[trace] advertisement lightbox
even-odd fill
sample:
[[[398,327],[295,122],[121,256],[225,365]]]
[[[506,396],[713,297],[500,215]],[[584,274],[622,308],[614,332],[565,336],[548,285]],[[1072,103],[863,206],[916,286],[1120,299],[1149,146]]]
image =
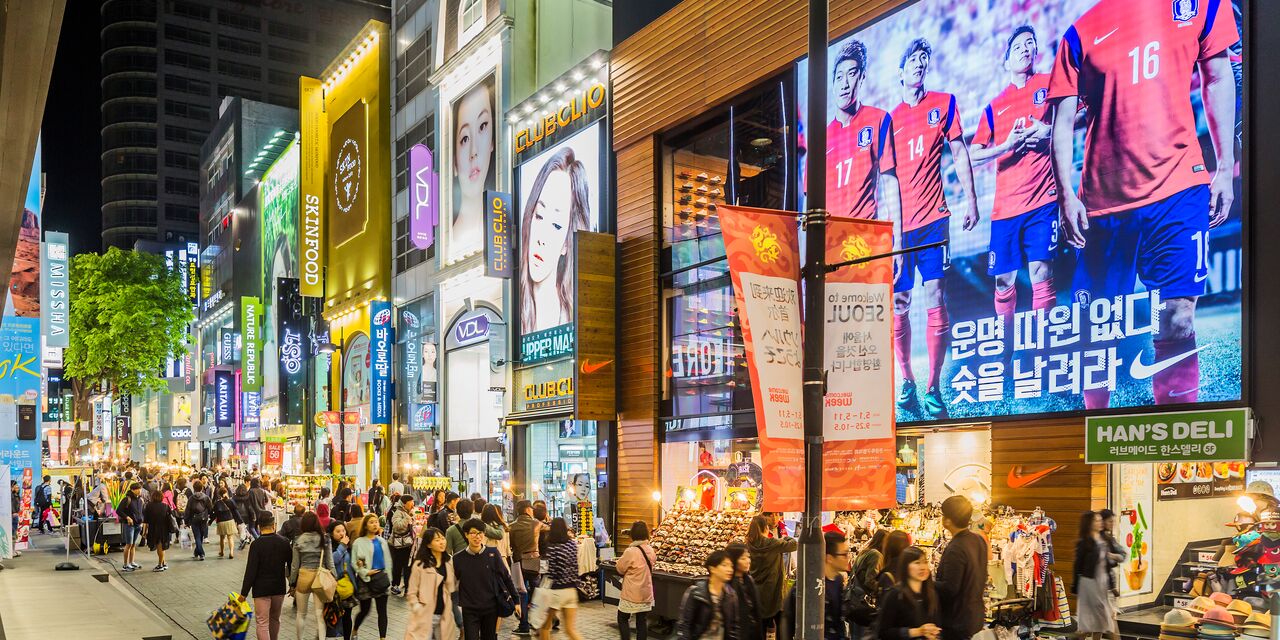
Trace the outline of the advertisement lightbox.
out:
[[[893,220],[903,249],[945,240],[945,246],[905,255],[894,273],[897,421],[910,422],[1055,413],[1108,408],[1237,401],[1241,398],[1242,363],[1241,46],[1242,0],[1135,2],[1123,0],[983,0],[960,19],[951,1],[921,0],[837,40],[828,49],[828,114],[823,123],[807,123],[807,60],[797,64],[801,186],[805,184],[805,133],[811,125],[827,129],[827,207],[833,215]]]
[[[480,250],[483,236],[482,231],[485,212],[484,192],[496,188],[495,125],[498,121],[495,103],[495,77],[490,75],[457,98],[451,105],[452,130],[445,136],[452,148],[452,177],[450,230],[448,244],[448,255],[450,262]]]
[[[69,347],[69,239],[66,233],[49,231],[45,233],[41,270],[41,300],[40,309],[46,347]]]

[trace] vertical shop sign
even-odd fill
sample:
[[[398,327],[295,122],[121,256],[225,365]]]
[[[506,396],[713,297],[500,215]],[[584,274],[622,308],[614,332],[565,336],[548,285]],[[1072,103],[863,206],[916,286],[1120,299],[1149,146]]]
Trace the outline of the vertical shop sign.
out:
[[[368,225],[368,181],[366,104],[362,101],[357,101],[334,122],[330,135],[329,172],[331,176],[328,203],[329,224],[328,231],[333,247],[340,247],[363,234]]]
[[[69,347],[69,260],[68,251],[69,239],[66,233],[49,231],[45,235],[45,241],[42,246],[43,254],[41,262],[41,322],[44,329],[45,343],[47,347]]]
[[[299,80],[300,110],[300,179],[299,270],[302,296],[324,297],[323,274],[325,258],[324,217],[323,213],[324,191],[324,168],[327,148],[324,134],[327,127],[327,119],[325,114],[322,84],[319,80],[302,76]]]
[[[245,427],[256,427],[260,425],[261,407],[261,396],[260,392],[252,392],[244,391],[242,395],[241,403],[242,413],[241,419],[242,423]],[[253,439],[246,436],[244,439]]]
[[[186,251],[186,263],[184,267],[186,274],[187,297],[194,308],[198,306],[199,302],[200,281],[198,263],[199,248],[197,243],[188,242]]]
[[[896,507],[894,401],[894,384],[892,355],[892,259],[884,259],[842,268],[827,276],[824,307],[824,367],[828,374],[828,386],[824,401],[824,457],[823,510],[860,510]],[[892,251],[892,222],[831,218],[826,236],[828,265]]]
[[[373,301],[370,307],[371,324],[370,328],[371,342],[370,346],[371,362],[371,424],[389,424],[391,411],[391,352],[393,341],[391,304],[386,301]]]
[[[764,472],[764,511],[798,511],[803,509],[805,493],[803,440],[802,365],[802,339],[800,310],[798,237],[793,213],[742,207],[721,206],[719,212],[737,305],[741,312],[741,325],[751,382],[762,458],[769,461]]]
[[[512,198],[511,194],[495,191],[485,191],[485,276],[510,279],[512,275],[511,253],[511,218]]]
[[[411,188],[410,237],[413,245],[419,249],[426,250],[434,244],[434,232],[438,223],[439,207],[438,203],[439,179],[434,167],[433,153],[424,145],[418,143],[409,150],[409,170],[412,183]]]
[[[302,298],[299,291],[299,280],[295,278],[277,278],[276,321],[276,332],[279,348],[278,366],[279,394],[279,424],[292,425],[302,424],[303,419],[301,390],[305,380],[305,359],[310,357],[305,345],[306,337],[305,333],[306,321],[302,307]]]
[[[233,388],[232,373],[228,371],[214,371],[214,424],[216,428],[232,427],[233,423]]]
[[[261,365],[260,360],[261,344],[259,327],[260,303],[258,297],[242,296],[241,301],[243,342],[242,355],[243,361],[242,386],[245,391],[259,391],[261,387]]]

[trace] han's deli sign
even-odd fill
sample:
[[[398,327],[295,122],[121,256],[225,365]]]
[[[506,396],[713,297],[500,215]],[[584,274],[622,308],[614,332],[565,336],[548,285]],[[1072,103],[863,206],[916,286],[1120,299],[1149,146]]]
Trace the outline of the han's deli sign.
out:
[[[1086,463],[1210,462],[1215,461],[1238,461],[1247,459],[1250,416],[1249,409],[1216,410],[1098,417],[1089,417],[1086,421]]]

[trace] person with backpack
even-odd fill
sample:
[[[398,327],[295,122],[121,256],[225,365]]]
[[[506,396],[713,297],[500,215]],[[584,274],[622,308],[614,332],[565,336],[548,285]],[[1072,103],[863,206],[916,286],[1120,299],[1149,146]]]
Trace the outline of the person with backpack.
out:
[[[204,491],[203,482],[197,481],[192,486],[193,494],[189,499],[182,494],[186,502],[182,517],[191,529],[194,547],[194,559],[201,561],[205,560],[204,541],[208,534],[210,518],[214,510],[212,501]]]
[[[410,563],[414,542],[413,519],[411,514],[414,507],[413,496],[399,495],[397,501],[388,512],[387,518],[389,534],[388,539],[392,561],[391,593],[400,596],[409,585]]]
[[[634,615],[636,623],[636,635],[639,640],[647,640],[647,613],[653,609],[655,600],[652,575],[656,554],[649,542],[649,530],[645,521],[635,521],[628,532],[632,541],[617,562],[616,569],[622,578],[621,591],[617,612],[617,621],[621,640],[630,640],[630,618]]]
[[[497,640],[497,626],[499,618],[514,614],[518,616],[520,611],[519,596],[509,572],[495,548],[486,546],[485,526],[479,519],[469,519],[459,524],[467,544],[452,557],[458,584],[455,612],[460,609],[465,640]]]
[[[46,511],[50,509],[52,505],[52,496],[51,475],[44,475],[42,483],[35,488],[33,499],[33,503],[37,525],[37,529],[43,533],[52,532],[52,526],[47,522]]]
[[[539,540],[543,524],[534,518],[532,503],[527,500],[520,500],[515,504],[516,519],[509,529],[509,537],[513,558],[513,579],[523,582],[522,596],[522,616],[515,633],[520,634],[527,634],[531,631],[528,622],[529,603],[538,582],[540,570]]]
[[[456,504],[457,522],[446,530],[447,547],[450,555],[454,555],[467,546],[466,538],[461,526],[474,517],[474,503],[468,499],[460,499]]]

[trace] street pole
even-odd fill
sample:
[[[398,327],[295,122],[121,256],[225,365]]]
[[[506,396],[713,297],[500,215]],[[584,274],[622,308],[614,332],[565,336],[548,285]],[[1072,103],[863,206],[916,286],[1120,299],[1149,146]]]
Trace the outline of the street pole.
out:
[[[808,100],[806,137],[808,152],[806,156],[807,208],[804,217],[805,238],[804,305],[803,395],[806,475],[805,509],[799,543],[797,640],[821,640],[823,636],[824,543],[821,528],[821,514],[823,467],[823,405],[825,386],[822,304],[825,294],[826,197],[826,156],[828,0],[809,0],[808,33]]]

